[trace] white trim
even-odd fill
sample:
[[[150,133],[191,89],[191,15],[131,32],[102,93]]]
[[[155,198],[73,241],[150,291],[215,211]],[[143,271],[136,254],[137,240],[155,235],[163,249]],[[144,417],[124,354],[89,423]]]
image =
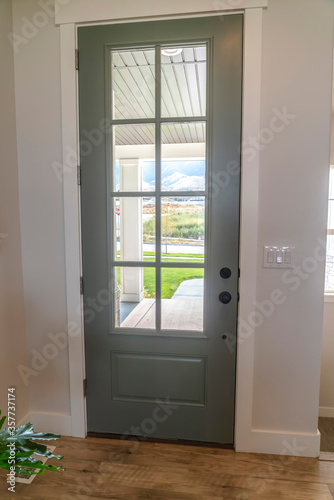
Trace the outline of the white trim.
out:
[[[325,292],[324,297],[324,302],[327,303],[333,303],[334,301],[334,293]]]
[[[317,458],[320,453],[320,444],[321,436],[319,430],[314,434],[291,432],[286,433],[270,431],[252,430],[248,442],[247,447],[237,450],[246,452],[266,454],[283,455]]]
[[[69,360],[70,394],[72,424],[71,435],[77,437],[86,437],[86,415],[85,400],[83,394],[83,381],[85,377],[83,324],[82,301],[80,293],[81,259],[80,208],[79,191],[77,181],[77,138],[77,79],[74,61],[74,57],[76,45],[76,28],[74,24],[68,24],[60,27],[61,59],[61,83],[62,117],[63,169],[63,186],[64,208],[66,280],[67,316],[67,324],[75,325],[77,336],[69,335]]]
[[[188,14],[184,14],[180,15],[179,14],[168,16],[159,16],[139,18],[123,19],[111,19],[104,21],[100,21],[80,23],[75,24],[79,27],[111,25],[118,24],[116,25],[127,24],[130,22],[134,22],[139,23],[139,22],[160,21],[172,20],[181,19],[190,19],[208,17],[223,16],[239,14],[244,14],[244,9],[239,10],[221,11],[217,11],[209,13]]]
[[[108,0],[65,0],[60,0],[56,2],[56,15],[55,20],[56,24],[76,23],[113,22],[131,22],[145,20],[154,20],[179,17],[217,15],[233,11],[255,8],[264,8],[268,6],[268,0],[184,0],[180,2],[177,0],[171,0],[168,2],[159,2],[159,16],[155,15],[157,0],[150,0],[133,2],[132,0],[126,0],[115,2]]]
[[[319,460],[324,461],[328,461],[333,462],[334,460],[334,453],[330,452],[321,452],[319,456]]]
[[[71,436],[72,429],[71,424],[71,415],[63,414],[31,412],[29,418],[28,422],[29,420],[33,425],[35,432],[40,432],[57,434],[65,436]]]
[[[236,402],[236,422],[235,445],[236,451],[252,450],[252,418],[253,396],[254,346],[254,334],[247,339],[240,328],[240,319],[246,320],[254,310],[256,298],[258,240],[258,204],[259,182],[259,155],[252,161],[242,160],[241,193],[240,261],[241,276],[240,281],[239,326],[238,334],[237,367]],[[262,42],[262,8],[245,12],[244,27],[244,41],[243,122],[243,141],[248,137],[253,136],[258,137],[260,132],[261,90]]]
[[[319,407],[319,417],[332,418],[334,418],[334,408],[330,407]]]

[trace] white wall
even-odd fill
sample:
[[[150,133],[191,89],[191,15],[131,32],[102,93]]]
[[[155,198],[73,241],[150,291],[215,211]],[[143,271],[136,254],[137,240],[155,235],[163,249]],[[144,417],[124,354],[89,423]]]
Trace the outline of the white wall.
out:
[[[280,288],[287,299],[256,331],[253,413],[253,429],[279,432],[316,434],[317,418],[319,395],[324,267],[323,261],[303,280],[297,291],[291,292],[291,284],[282,283],[282,272],[262,269],[262,245],[267,244],[296,245],[296,264],[302,265],[305,258],[312,257],[318,244],[317,237],[325,239],[330,133],[333,18],[334,5],[332,0],[270,0],[270,7],[264,14],[262,105],[262,127],[268,127],[273,116],[273,108],[296,115],[289,125],[268,144],[261,153],[259,237],[259,255],[256,287],[258,302],[267,299],[273,289]],[[65,323],[63,232],[63,216],[61,186],[51,169],[52,162],[61,158],[59,59],[59,31],[51,21],[26,44],[22,45],[15,59],[23,258],[25,297],[28,305],[27,326],[29,348],[42,349],[48,331],[58,331]],[[69,412],[69,395],[67,354],[64,350],[31,385],[32,411]],[[14,0],[15,32],[21,33],[23,15],[30,20],[39,9],[37,0]],[[158,3],[154,1],[154,13],[158,15]],[[178,11],[183,12],[183,2],[178,2]]]
[[[39,354],[50,341],[47,334],[63,331],[66,322],[65,295],[64,234],[62,185],[52,169],[52,162],[57,161],[61,162],[61,123],[59,33],[59,29],[54,27],[54,20],[49,16],[49,21],[44,28],[38,29],[37,33],[27,28],[30,38],[25,38],[26,42],[18,46],[18,52],[15,56],[15,78],[17,121],[20,201],[23,267],[27,338],[30,363],[29,368],[34,357],[30,350],[36,349]],[[31,411],[68,414],[70,410],[69,397],[68,354],[66,350],[60,350],[55,360],[47,360],[48,365],[29,378]],[[21,36],[21,29],[26,19],[31,22],[35,13],[42,12],[37,0],[13,0],[14,33]],[[43,368],[43,361],[40,361],[38,368]]]
[[[13,52],[6,35],[12,31],[12,9],[10,0],[0,0],[0,60],[1,74],[0,97],[0,150],[1,154],[0,163],[0,336],[1,340],[0,357],[0,410],[7,416],[7,390],[10,385],[16,387],[16,400],[17,406],[16,423],[18,424],[29,412],[28,390],[24,385],[17,371],[17,366],[26,362],[25,324],[22,275],[21,249],[18,188],[18,177],[16,145],[15,101],[14,88],[14,61]]]
[[[328,173],[330,142],[333,15],[334,3],[329,0],[311,1],[271,0],[269,8],[264,14],[263,70],[262,95],[262,126],[267,127],[273,114],[273,108],[283,109],[284,105],[295,118],[261,153],[259,241],[257,296],[259,301],[266,299],[274,288],[281,289],[287,299],[256,332],[254,387],[253,425],[255,429],[268,430],[278,429],[293,432],[313,433],[317,427],[319,391],[324,279],[324,265],[321,261],[313,272],[312,262],[304,259],[313,258],[319,239],[326,240]],[[293,283],[283,283],[281,270],[268,270],[261,268],[262,250],[264,244],[279,244],[296,246],[296,266],[306,265],[312,272],[304,271],[297,290],[292,292]]]

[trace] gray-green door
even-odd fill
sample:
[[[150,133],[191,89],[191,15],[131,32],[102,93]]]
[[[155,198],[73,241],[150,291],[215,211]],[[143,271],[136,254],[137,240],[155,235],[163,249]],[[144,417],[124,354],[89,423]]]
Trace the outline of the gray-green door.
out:
[[[237,311],[238,305],[238,265],[243,15],[227,16],[79,28],[79,74],[82,230],[88,431],[94,432],[233,444],[234,425]]]

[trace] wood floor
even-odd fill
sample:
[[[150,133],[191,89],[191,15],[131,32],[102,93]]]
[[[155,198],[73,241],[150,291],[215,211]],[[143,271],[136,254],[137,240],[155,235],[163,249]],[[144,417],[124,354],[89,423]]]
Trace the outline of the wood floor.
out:
[[[135,500],[139,499],[162,500],[172,499],[235,500],[333,500],[334,488],[334,462],[322,462],[316,459],[247,454],[239,454],[229,450],[168,444],[88,438],[84,440],[72,438],[62,438],[57,444],[56,453],[64,454],[63,465],[68,469],[62,473],[54,473],[50,472],[36,478],[31,485],[16,484],[16,496],[7,491],[5,471],[0,470],[0,498],[5,500],[16,498],[20,500],[81,500],[118,499]]]

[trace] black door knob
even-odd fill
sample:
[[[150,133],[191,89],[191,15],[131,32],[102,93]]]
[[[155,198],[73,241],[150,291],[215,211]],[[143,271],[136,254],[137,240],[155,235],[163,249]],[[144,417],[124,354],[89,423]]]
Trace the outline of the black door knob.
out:
[[[227,279],[231,277],[232,273],[230,269],[226,267],[225,267],[220,270],[220,275],[223,279]]]
[[[224,304],[228,304],[232,299],[232,297],[230,293],[225,291],[226,292],[222,292],[219,296],[219,300]]]

